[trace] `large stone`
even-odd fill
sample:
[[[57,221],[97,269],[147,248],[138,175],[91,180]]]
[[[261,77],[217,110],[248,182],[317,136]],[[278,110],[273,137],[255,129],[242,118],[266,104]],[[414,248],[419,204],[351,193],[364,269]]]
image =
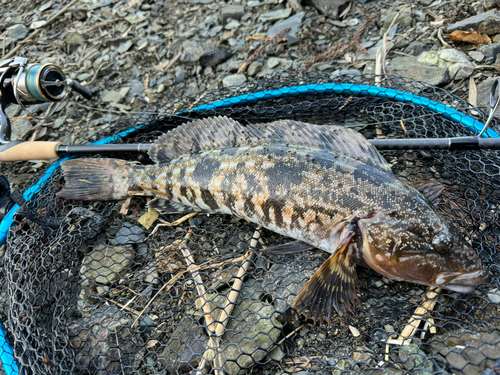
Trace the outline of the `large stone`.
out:
[[[279,9],[271,11],[260,16],[259,20],[262,22],[270,21],[274,21],[287,18],[290,16],[292,9],[290,8],[282,8],[284,9]]]
[[[444,49],[437,51],[430,51],[422,53],[418,58],[418,61],[423,63],[430,64],[440,67],[448,67],[448,73],[451,79],[458,80],[469,77],[474,72],[474,64],[470,62],[466,54],[455,49]]]
[[[447,67],[441,67],[420,62],[416,59],[409,57],[398,57],[391,60],[387,67],[388,73],[398,76],[400,76],[422,81],[435,86],[441,86],[445,85],[451,81]]]
[[[456,30],[469,31],[471,28],[481,34],[493,35],[499,33],[500,33],[500,13],[496,10],[490,10],[490,11],[473,16],[460,21],[455,23],[448,26],[447,31],[451,33]]]
[[[221,47],[210,52],[206,52],[200,57],[199,62],[203,67],[212,67],[217,65],[226,60],[233,55],[231,53],[227,48]]]
[[[131,245],[119,246],[110,246],[103,244],[99,244],[95,246],[94,250],[85,257],[81,269],[81,274],[84,279],[93,280],[97,283],[105,285],[109,284],[120,279],[120,276],[127,272],[127,268],[132,266],[135,253]]]
[[[25,118],[21,118],[11,121],[11,140],[21,140],[24,135],[30,130],[34,127],[33,126],[29,120]]]
[[[283,30],[289,27],[291,29],[287,35],[294,36],[300,27],[300,26],[305,15],[305,12],[300,12],[270,27],[267,33],[267,37],[273,37]]]
[[[240,5],[225,5],[221,7],[220,14],[220,18],[222,25],[225,25],[228,21],[229,19],[238,20],[244,15],[244,7]]]
[[[89,315],[78,320],[68,327],[69,339],[75,354],[75,364],[76,370],[87,371],[97,375],[112,374],[130,374],[134,373],[132,366],[135,361],[142,360],[137,355],[139,350],[145,345],[139,334],[130,329],[133,319],[131,314],[120,310],[113,306],[109,306],[93,310]]]
[[[223,80],[223,83],[224,87],[238,86],[246,82],[246,76],[243,74],[232,74],[234,75],[230,75],[226,76]]]
[[[337,19],[341,13],[344,8],[348,5],[349,0],[311,0],[312,5],[318,9],[322,13],[335,19]]]
[[[23,24],[16,24],[7,28],[7,36],[13,40],[15,41],[24,39],[27,35],[29,31]]]
[[[281,332],[282,325],[275,319],[276,311],[271,305],[260,301],[263,294],[260,283],[252,279],[246,282],[240,293],[236,306],[231,314],[231,318],[223,335],[220,340],[219,351],[222,361],[221,365],[225,374],[230,375],[244,375],[257,362],[262,360],[276,343]],[[160,360],[170,373],[186,373],[196,368],[209,344],[208,337],[200,325],[192,317],[186,317],[170,336],[165,348],[159,355]],[[212,309],[214,318],[218,319],[226,302],[226,294],[206,294],[205,296]]]
[[[401,26],[406,27],[411,27],[413,23],[413,17],[411,8],[407,7],[402,10],[401,12],[397,11],[382,10],[379,18],[378,23],[383,29],[388,29],[391,24],[397,15],[397,19],[394,22]]]

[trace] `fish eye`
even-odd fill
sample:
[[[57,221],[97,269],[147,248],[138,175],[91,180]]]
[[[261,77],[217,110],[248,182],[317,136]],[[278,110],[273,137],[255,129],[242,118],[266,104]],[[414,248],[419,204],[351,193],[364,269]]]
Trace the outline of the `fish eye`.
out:
[[[450,238],[447,236],[442,234],[437,236],[432,240],[432,244],[434,248],[437,252],[441,254],[445,254],[449,252],[452,246]]]

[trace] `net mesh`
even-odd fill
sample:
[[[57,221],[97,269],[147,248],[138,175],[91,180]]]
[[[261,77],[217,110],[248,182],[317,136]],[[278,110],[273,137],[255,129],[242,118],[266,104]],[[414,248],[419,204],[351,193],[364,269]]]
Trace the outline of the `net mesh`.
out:
[[[434,374],[479,374],[500,358],[499,222],[500,174],[497,151],[412,151],[382,152],[398,178],[411,182],[434,179],[447,186],[438,208],[476,249],[490,271],[489,281],[470,294],[433,290],[411,283],[391,281],[370,270],[358,267],[361,304],[345,326],[335,313],[331,328],[314,325],[290,307],[296,294],[327,257],[325,252],[312,251],[291,255],[268,255],[261,249],[291,240],[233,216],[199,214],[177,222],[183,215],[166,215],[159,217],[170,224],[156,228],[154,212],[148,213],[145,196],[117,202],[82,202],[62,200],[54,196],[64,182],[59,168],[50,176],[38,194],[15,216],[0,269],[0,320],[4,324],[22,374],[173,374],[190,373],[239,374],[254,373],[287,374]],[[341,93],[292,96],[199,112],[188,111],[179,116],[173,115],[193,106],[260,91],[306,84],[347,83],[374,84],[371,78],[306,74],[298,77],[283,73],[242,87],[217,90],[157,107],[151,113],[133,116],[111,126],[100,138],[143,124],[148,124],[118,140],[124,143],[147,143],[188,119],[224,115],[245,123],[272,121],[285,118],[355,128],[368,138],[454,137],[471,134],[461,125],[415,104]],[[484,122],[484,114],[447,91],[417,82],[391,77],[380,85],[433,99]],[[151,163],[147,155],[123,154],[106,156]],[[24,190],[32,186],[42,175],[27,183]]]

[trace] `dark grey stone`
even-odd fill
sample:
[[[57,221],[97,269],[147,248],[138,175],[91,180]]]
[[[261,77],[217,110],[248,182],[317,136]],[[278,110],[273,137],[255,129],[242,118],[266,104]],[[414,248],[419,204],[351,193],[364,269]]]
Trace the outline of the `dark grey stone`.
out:
[[[445,85],[451,81],[447,67],[439,67],[422,63],[413,58],[407,57],[398,57],[391,60],[387,68],[388,73],[425,82],[432,85],[439,86]]]
[[[269,29],[267,33],[267,37],[273,37],[286,28],[290,27],[292,29],[286,34],[289,36],[294,36],[301,24],[305,15],[305,12],[300,12],[282,21],[277,23],[271,27]]]
[[[349,1],[347,0],[311,0],[310,3],[319,10],[322,14],[330,16],[335,19],[337,19],[343,10],[347,5]]]
[[[145,238],[145,233],[141,226],[136,225],[128,223],[124,223],[122,227],[118,231],[115,238],[116,244],[120,245],[129,244],[138,244],[144,242]]]
[[[199,60],[200,64],[204,67],[212,67],[219,64],[227,59],[232,56],[231,52],[227,49],[222,47],[213,51],[206,53],[201,56]]]
[[[221,8],[220,13],[220,19],[222,24],[225,25],[228,21],[230,19],[239,20],[244,14],[244,7],[240,5],[226,5]]]
[[[473,16],[460,21],[455,23],[448,26],[447,31],[452,32],[458,30],[468,30],[472,29],[476,31],[481,34],[493,35],[494,34],[500,33],[500,13],[496,10],[490,10],[490,11]]]
[[[483,53],[486,59],[487,58],[496,58],[496,57],[500,52],[500,43],[495,43],[497,44],[492,44],[484,45],[479,48],[479,51]]]

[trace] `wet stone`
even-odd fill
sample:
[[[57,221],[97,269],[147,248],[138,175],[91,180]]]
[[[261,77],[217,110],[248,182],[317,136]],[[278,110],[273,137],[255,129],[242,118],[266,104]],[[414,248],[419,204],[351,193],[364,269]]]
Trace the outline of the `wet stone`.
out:
[[[282,326],[275,318],[275,309],[270,305],[259,300],[263,294],[260,283],[250,278],[245,284],[240,292],[237,304],[230,316],[234,317],[229,322],[221,340],[220,352],[222,360],[222,367],[225,374],[232,375],[242,375],[247,373],[247,369],[259,362],[268,354],[268,350],[274,346],[280,335]],[[208,345],[208,338],[200,323],[187,315],[170,336],[165,348],[159,355],[159,362],[163,364],[170,373],[184,373],[196,368]],[[226,300],[225,293],[216,295],[206,294],[207,301],[214,307],[213,313],[215,320],[219,317]]]
[[[107,285],[120,279],[120,276],[127,272],[127,268],[132,266],[135,253],[131,245],[119,246],[108,246],[104,244],[99,244],[95,246],[94,250],[85,257],[80,272],[84,279],[94,280],[97,283]]]
[[[138,244],[144,242],[145,238],[145,233],[141,226],[136,225],[128,223],[124,223],[122,227],[117,231],[115,239],[116,244],[120,245],[129,244]]]
[[[298,30],[302,22],[306,12],[300,12],[282,21],[277,23],[271,27],[269,29],[267,33],[267,37],[273,37],[283,30],[289,27],[291,28],[287,35],[294,36]]]
[[[131,374],[133,362],[141,360],[137,353],[144,344],[140,336],[132,331],[130,327],[134,320],[131,314],[120,310],[113,306],[108,306],[91,311],[89,316],[84,317],[76,321],[68,327],[70,343],[75,353],[75,364],[77,370],[88,371],[96,375],[113,374]]]

